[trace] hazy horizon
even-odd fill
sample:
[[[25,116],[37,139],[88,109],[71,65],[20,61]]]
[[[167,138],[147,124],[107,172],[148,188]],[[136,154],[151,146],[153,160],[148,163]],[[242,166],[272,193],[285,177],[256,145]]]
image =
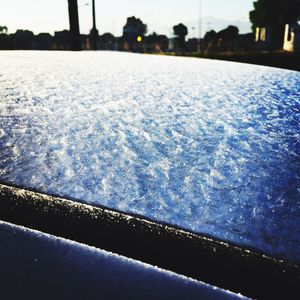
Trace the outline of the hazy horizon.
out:
[[[117,36],[122,35],[122,28],[126,22],[126,17],[135,16],[139,18],[148,25],[148,33],[155,32],[169,36],[172,36],[172,27],[180,22],[185,24],[189,30],[189,37],[199,36],[200,0],[188,0],[184,2],[181,0],[165,0],[161,2],[157,0],[148,1],[144,0],[130,0],[130,4],[120,0],[116,0],[104,1],[96,0],[97,26],[100,34],[110,32]],[[25,29],[30,30],[37,34],[41,32],[48,32],[52,34],[57,31],[69,28],[68,11],[68,0],[27,0],[26,2],[21,0],[0,0],[0,25],[4,25],[8,27],[9,33],[13,33],[18,29]],[[227,0],[226,4],[221,0],[202,0],[202,26],[201,31],[203,36],[207,30],[213,29],[217,31],[231,25],[239,27],[241,33],[251,32],[251,26],[248,15],[253,6],[254,0]],[[85,5],[92,2],[89,0],[78,0],[80,24],[80,30],[82,34],[87,34],[92,26],[91,5]]]

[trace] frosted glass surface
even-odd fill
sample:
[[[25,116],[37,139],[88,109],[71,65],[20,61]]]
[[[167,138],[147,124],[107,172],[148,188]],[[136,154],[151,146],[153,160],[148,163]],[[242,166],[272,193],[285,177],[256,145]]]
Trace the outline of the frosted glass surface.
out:
[[[139,214],[149,218],[179,226],[185,229],[260,250],[270,255],[300,262],[300,73],[272,68],[219,61],[106,52],[84,52],[80,53],[54,52],[0,52],[0,181],[37,189],[44,192],[77,198],[92,204],[105,206],[126,212]]]

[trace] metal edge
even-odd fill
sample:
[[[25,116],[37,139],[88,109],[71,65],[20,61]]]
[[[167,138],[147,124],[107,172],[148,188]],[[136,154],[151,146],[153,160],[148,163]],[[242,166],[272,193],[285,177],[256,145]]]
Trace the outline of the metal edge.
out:
[[[45,232],[110,251],[182,274],[231,291],[255,298],[270,299],[293,296],[296,292],[300,292],[300,265],[270,257],[262,253],[240,247],[205,236],[187,231],[165,224],[161,224],[135,215],[131,215],[102,207],[97,207],[77,202],[73,200],[44,194],[0,183],[0,219],[9,222]]]

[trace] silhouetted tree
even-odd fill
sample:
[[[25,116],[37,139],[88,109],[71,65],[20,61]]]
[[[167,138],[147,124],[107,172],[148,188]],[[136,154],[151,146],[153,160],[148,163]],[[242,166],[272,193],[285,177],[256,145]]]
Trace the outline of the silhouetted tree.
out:
[[[177,47],[185,51],[188,49],[186,49],[185,38],[188,33],[188,29],[184,24],[180,23],[179,24],[174,26],[173,28],[174,34],[175,35],[177,36]]]
[[[239,29],[235,26],[229,25],[227,28],[222,30],[218,32],[218,37],[223,39],[227,39],[234,40],[238,34],[239,33]]]
[[[188,33],[188,29],[184,24],[180,23],[181,24],[176,25],[173,27],[174,35],[175,35],[180,39],[185,40],[185,37]]]
[[[8,29],[7,28],[6,26],[0,26],[0,49],[3,50],[8,50],[10,47],[10,38],[7,34]]]
[[[208,42],[212,40],[217,38],[217,34],[215,30],[211,30],[207,32],[206,33],[204,37],[204,41],[207,41]]]
[[[258,27],[272,25],[293,23],[297,21],[300,16],[300,0],[257,0],[254,4],[254,10],[250,11],[250,19],[254,27]]]
[[[210,54],[216,51],[217,47],[218,37],[216,31],[212,30],[211,30],[207,32],[206,33],[203,39],[204,46],[205,52],[205,54]]]
[[[0,34],[7,34],[8,28],[5,26],[0,26]]]
[[[165,52],[168,48],[168,44],[169,40],[168,40],[167,36],[163,35],[159,35],[155,32],[153,32],[153,33],[147,36],[146,39],[146,44],[147,52],[156,53],[160,53]]]
[[[146,34],[147,30],[147,25],[143,23],[140,19],[134,16],[132,17],[127,18],[127,21],[124,27],[123,28],[123,37],[126,39],[135,39],[139,36],[143,36],[142,37]]]
[[[100,49],[103,50],[115,50],[116,46],[116,37],[110,33],[105,33],[99,37],[100,43]]]
[[[41,33],[34,37],[34,39],[35,49],[42,50],[48,50],[52,49],[54,41],[53,36],[48,33]]]
[[[204,43],[206,54],[211,54],[218,51],[219,52],[234,51],[237,41],[239,31],[237,27],[235,26],[230,25],[225,29],[222,30],[217,33],[213,30],[210,31],[205,34],[204,39]]]
[[[300,0],[257,0],[254,4],[254,10],[250,11],[249,16],[253,26],[252,26],[254,31],[256,27],[264,27],[269,28],[272,32],[272,39],[271,43],[273,49],[278,49],[282,48],[283,37],[284,33],[284,28],[285,24],[290,24],[296,22],[300,15]]]
[[[238,51],[241,52],[249,52],[253,50],[254,48],[255,37],[253,33],[248,33],[244,34],[239,34],[237,38],[237,44],[236,46]]]
[[[70,50],[71,48],[71,36],[70,31],[66,30],[61,31],[55,32],[54,37],[54,47],[55,49],[64,50]]]
[[[131,17],[127,18],[127,22],[123,28],[123,38],[124,42],[128,45],[129,49],[127,50],[132,50],[136,51],[137,45],[137,39],[139,35],[143,38],[147,31],[147,25],[143,23],[140,19],[133,16]]]
[[[229,25],[226,29],[219,31],[217,35],[218,39],[218,46],[219,50],[223,52],[226,51],[233,51],[235,50],[235,46],[237,39],[239,31],[239,29],[235,26]]]
[[[26,30],[17,30],[15,34],[13,35],[12,36],[12,45],[13,49],[20,50],[31,50],[33,45],[32,45],[34,37],[34,36],[33,32]]]
[[[101,36],[103,40],[107,41],[112,40],[116,39],[115,38],[114,35],[108,32],[106,33],[105,33]]]

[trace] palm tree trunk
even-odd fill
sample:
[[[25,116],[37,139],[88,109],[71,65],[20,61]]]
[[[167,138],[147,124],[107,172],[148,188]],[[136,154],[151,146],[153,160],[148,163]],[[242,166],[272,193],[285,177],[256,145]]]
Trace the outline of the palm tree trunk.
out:
[[[82,50],[81,49],[80,34],[79,30],[79,26],[78,9],[77,0],[68,0],[69,14],[70,29],[71,41],[71,50],[76,51]]]

